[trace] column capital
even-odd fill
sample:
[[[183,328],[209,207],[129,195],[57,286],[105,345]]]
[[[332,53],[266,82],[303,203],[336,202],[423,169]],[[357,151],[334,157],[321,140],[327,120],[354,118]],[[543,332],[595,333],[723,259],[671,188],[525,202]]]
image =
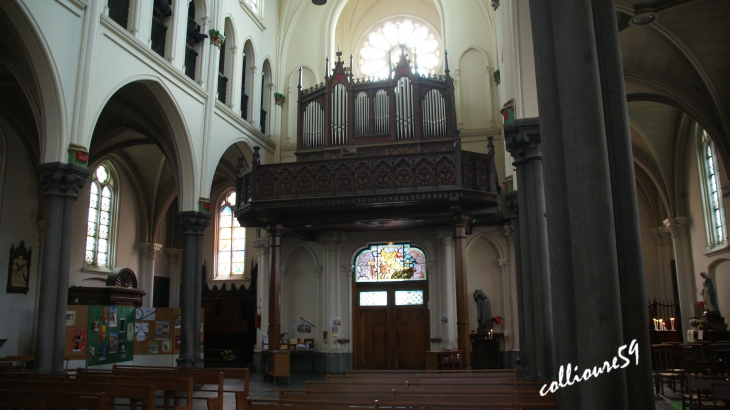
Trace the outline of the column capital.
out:
[[[508,239],[513,237],[514,235],[514,227],[511,225],[505,225],[502,227],[504,231],[504,234]]]
[[[505,258],[500,258],[499,260],[498,258],[498,264],[504,273],[509,265],[509,260]]]
[[[194,211],[183,211],[176,214],[177,223],[182,229],[182,235],[203,235],[206,227],[210,224],[211,215],[206,213]]]
[[[689,217],[677,217],[675,218],[668,218],[663,222],[666,227],[670,231],[672,238],[685,237],[688,233]]]
[[[330,232],[324,232],[319,235],[317,239],[318,242],[323,245],[326,252],[338,251],[341,244],[345,241],[345,236],[343,232],[332,231]]]
[[[44,163],[36,165],[36,170],[39,180],[43,187],[46,195],[60,196],[77,198],[80,191],[85,184],[87,179],[91,172],[89,169],[81,167],[77,165],[57,162],[51,163]]]
[[[160,253],[162,248],[162,244],[154,243],[140,243],[139,248],[141,255],[141,259],[149,259],[154,260],[159,252]]]
[[[506,124],[504,127],[505,143],[505,147],[515,160],[513,164],[519,165],[524,162],[542,159],[540,130],[539,125],[539,118],[526,118],[516,120],[514,124]]]
[[[438,275],[438,265],[436,262],[432,261],[427,261],[426,264],[426,272],[428,276],[434,275]]]
[[[341,265],[341,272],[347,277],[351,277],[354,271],[352,265]]]
[[[167,254],[168,263],[181,263],[182,259],[182,249],[174,248],[166,248],[165,250],[166,256]]]
[[[314,272],[318,275],[316,276],[321,277],[324,270],[324,269],[323,265],[317,265],[316,267],[315,265]]]
[[[265,237],[261,238],[257,238],[253,240],[254,246],[254,248],[258,249],[259,255],[263,255],[268,254],[269,244],[269,239],[268,237]]]
[[[439,247],[452,247],[453,245],[453,237],[450,233],[446,232],[436,232],[433,237]]]

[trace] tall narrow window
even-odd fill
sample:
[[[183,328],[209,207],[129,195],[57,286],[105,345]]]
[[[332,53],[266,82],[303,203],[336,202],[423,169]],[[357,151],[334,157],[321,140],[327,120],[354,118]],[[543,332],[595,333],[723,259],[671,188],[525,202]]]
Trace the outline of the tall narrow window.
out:
[[[236,275],[243,275],[245,270],[245,228],[240,226],[233,214],[233,209],[236,202],[236,192],[234,191],[226,195],[220,206],[218,226],[218,264],[216,277],[226,277]]]
[[[717,170],[717,159],[713,142],[707,133],[703,130],[701,135],[700,168],[700,178],[704,188],[704,193],[706,221],[708,235],[708,247],[713,248],[726,242],[727,236],[722,198]]]
[[[85,261],[87,265],[94,265],[98,267],[111,268],[112,264],[110,256],[112,248],[112,227],[114,211],[114,183],[108,165],[101,165],[96,168],[90,187],[90,194],[86,244]]]

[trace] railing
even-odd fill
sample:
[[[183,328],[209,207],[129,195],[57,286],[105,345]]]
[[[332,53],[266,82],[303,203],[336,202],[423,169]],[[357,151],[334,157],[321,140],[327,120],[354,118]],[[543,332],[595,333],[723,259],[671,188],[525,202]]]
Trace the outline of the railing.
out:
[[[160,21],[154,16],[152,20],[151,41],[151,49],[164,58],[165,54],[166,39],[166,35],[167,27]]]
[[[453,85],[449,74],[447,62],[445,75],[415,74],[403,53],[400,60],[388,79],[354,79],[339,57],[331,75],[326,76],[324,82],[307,89],[299,89],[297,144],[297,156],[300,161],[315,160],[337,156],[337,152],[347,151],[358,152],[360,147],[392,143],[419,144],[431,140],[457,138]]]
[[[366,194],[380,194],[437,191],[456,189],[494,193],[498,193],[498,183],[491,138],[488,144],[492,153],[484,154],[462,151],[458,143],[448,152],[434,152],[376,158],[360,158],[262,165],[257,164],[257,148],[252,167],[242,171],[239,175],[237,183],[237,208],[255,200],[290,199],[301,199],[311,197],[326,197],[359,196]]]
[[[249,98],[247,94],[243,93],[242,92],[241,99],[241,115],[244,120],[248,120],[248,102]]]
[[[223,74],[219,72],[218,75],[218,85],[217,89],[218,95],[218,100],[225,104],[226,102],[227,85],[228,79]]]
[[[129,14],[130,0],[108,0],[109,17],[118,24],[125,29],[127,29],[128,19]]]
[[[185,74],[194,81],[196,78],[196,72],[197,58],[198,54],[190,45],[186,44],[185,55]]]
[[[260,126],[261,132],[265,134],[266,132],[266,119],[267,113],[265,110],[261,109],[260,118]]]

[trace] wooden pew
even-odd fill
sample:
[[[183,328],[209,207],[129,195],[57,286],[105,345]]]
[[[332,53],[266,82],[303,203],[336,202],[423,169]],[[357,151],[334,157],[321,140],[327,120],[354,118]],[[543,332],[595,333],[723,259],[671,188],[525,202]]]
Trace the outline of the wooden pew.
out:
[[[525,407],[517,403],[507,405],[503,404],[483,403],[463,404],[465,403],[439,403],[415,404],[406,402],[384,401],[358,402],[355,404],[351,401],[340,400],[336,401],[298,400],[266,399],[260,399],[248,398],[246,406],[247,410],[301,410],[348,409],[355,405],[359,408],[366,409],[395,408],[406,408],[410,410],[477,410],[481,409],[488,410],[518,410],[529,409],[534,410],[555,409],[555,406],[535,406],[529,405]]]
[[[129,400],[129,406],[139,403],[147,410],[155,410],[155,384],[150,384],[104,383],[90,382],[83,380],[76,380],[70,379],[62,380],[48,379],[16,380],[4,380],[2,384],[4,389],[15,390],[23,390],[40,391],[56,393],[72,393],[77,394],[106,393],[109,407],[114,408],[117,399]]]
[[[83,409],[110,410],[114,408],[109,406],[109,398],[106,393],[83,393],[61,392],[53,392],[34,390],[14,390],[4,389],[0,391],[0,409],[11,409],[15,408],[36,409],[40,410],[45,409],[72,410]]]
[[[135,369],[162,370],[185,371],[198,371],[219,372],[223,373],[224,380],[242,380],[244,385],[243,391],[239,390],[232,390],[224,388],[223,393],[233,393],[236,401],[236,409],[243,409],[245,405],[245,400],[250,394],[250,372],[248,368],[211,368],[189,367],[174,367],[152,366],[121,365],[115,364],[112,369]],[[214,391],[209,389],[199,389],[196,391]]]
[[[112,374],[108,375],[103,375],[84,372],[77,373],[77,380],[92,381],[96,381],[102,383],[148,385],[151,383],[155,386],[157,391],[162,391],[163,405],[163,409],[188,410],[192,410],[193,406],[193,398],[194,384],[192,378],[178,377],[146,377],[142,378],[121,376]],[[183,399],[186,405],[180,404]]]

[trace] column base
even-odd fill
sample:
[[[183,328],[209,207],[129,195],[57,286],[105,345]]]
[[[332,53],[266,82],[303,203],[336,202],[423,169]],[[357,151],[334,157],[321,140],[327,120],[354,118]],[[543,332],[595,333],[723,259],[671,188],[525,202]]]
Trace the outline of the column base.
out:
[[[176,360],[178,367],[200,367],[200,368],[204,367],[204,360],[202,359],[190,359],[178,357]]]

